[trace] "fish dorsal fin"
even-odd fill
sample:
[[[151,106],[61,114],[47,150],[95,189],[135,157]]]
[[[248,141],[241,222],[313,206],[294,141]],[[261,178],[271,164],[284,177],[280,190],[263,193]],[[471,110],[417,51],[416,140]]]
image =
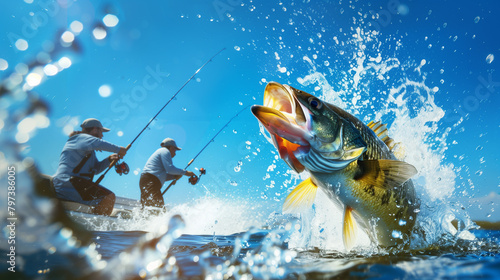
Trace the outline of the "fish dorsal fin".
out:
[[[418,172],[414,166],[402,161],[394,160],[384,160],[375,160],[357,161],[361,171],[353,178],[356,180],[362,181],[366,184],[376,187],[386,189],[391,189],[400,186]]]
[[[372,130],[373,130],[378,137],[384,142],[389,149],[396,157],[397,158],[401,160],[404,158],[405,154],[404,147],[403,148],[400,142],[395,142],[392,138],[388,136],[387,124],[384,124],[379,121],[377,122],[370,121],[367,126]]]
[[[289,194],[285,200],[283,207],[283,213],[295,213],[300,212],[311,207],[314,201],[318,187],[312,182],[311,178],[308,178],[295,187],[295,189]]]
[[[346,206],[344,210],[343,232],[343,241],[345,248],[349,251],[354,245],[357,238],[357,225],[353,215],[353,210],[350,206]]]
[[[367,126],[374,131],[377,136],[383,141],[385,142],[389,137],[388,136],[387,129],[387,125],[380,122],[381,121],[375,122],[371,121]]]

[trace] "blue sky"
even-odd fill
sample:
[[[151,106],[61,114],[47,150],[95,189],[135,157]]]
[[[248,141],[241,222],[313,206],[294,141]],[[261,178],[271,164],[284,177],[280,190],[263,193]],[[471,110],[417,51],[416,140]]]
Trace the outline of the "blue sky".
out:
[[[447,148],[442,154],[444,164],[452,164],[457,175],[454,194],[478,217],[485,218],[485,208],[477,211],[476,204],[469,205],[469,198],[480,200],[490,214],[500,220],[498,203],[492,206],[490,201],[500,197],[500,178],[498,173],[500,149],[497,144],[500,132],[497,108],[500,103],[499,40],[496,29],[500,24],[500,5],[495,1],[472,3],[468,1],[374,1],[352,4],[342,1],[296,1],[289,3],[274,1],[140,1],[67,1],[66,9],[49,1],[6,2],[0,14],[3,35],[0,39],[0,58],[8,63],[8,67],[0,72],[3,78],[13,72],[17,64],[29,62],[74,21],[82,22],[84,29],[77,37],[82,52],[66,50],[55,58],[67,57],[73,62],[69,68],[45,80],[32,90],[50,104],[50,126],[33,133],[26,145],[25,155],[35,159],[44,173],[55,174],[60,152],[67,138],[64,127],[78,126],[85,118],[96,117],[112,129],[103,139],[122,146],[128,145],[155,114],[205,61],[222,48],[227,48],[200,72],[167,107],[134,144],[125,158],[131,169],[130,175],[120,177],[112,170],[101,183],[120,196],[139,198],[138,175],[146,160],[164,138],[172,136],[183,149],[174,160],[177,166],[184,167],[231,117],[245,106],[262,103],[262,96],[266,81],[277,81],[320,95],[317,85],[302,85],[297,81],[313,71],[323,74],[336,91],[345,89],[338,79],[345,73],[353,72],[353,60],[360,47],[351,42],[357,27],[365,31],[377,29],[376,43],[365,42],[367,57],[396,58],[400,63],[398,72],[391,70],[384,83],[363,79],[359,91],[368,90],[370,98],[388,92],[387,88],[407,79],[422,82],[430,88],[438,88],[433,101],[447,113],[437,124],[439,133],[426,139],[428,147],[438,149],[436,137],[449,129],[446,140]],[[277,207],[290,185],[282,186],[288,178],[286,164],[277,160],[274,171],[267,171],[274,159],[273,149],[260,134],[256,119],[247,111],[237,118],[196,160],[192,167],[205,167],[208,172],[201,183],[214,195],[240,197]],[[205,195],[206,191],[201,185],[190,186],[184,178],[166,195],[170,203],[182,203]],[[97,40],[92,37],[92,30],[108,12],[120,19],[117,26],[109,28],[105,39]],[[15,44],[18,38],[27,40],[28,48],[22,52]],[[109,87],[112,93],[105,98],[98,92],[102,86]],[[392,12],[391,3],[400,3],[400,14]],[[304,57],[311,59],[316,67],[314,71]],[[420,72],[413,70],[425,59]],[[355,93],[357,89],[349,88],[348,93]],[[374,11],[380,16],[371,18]]]

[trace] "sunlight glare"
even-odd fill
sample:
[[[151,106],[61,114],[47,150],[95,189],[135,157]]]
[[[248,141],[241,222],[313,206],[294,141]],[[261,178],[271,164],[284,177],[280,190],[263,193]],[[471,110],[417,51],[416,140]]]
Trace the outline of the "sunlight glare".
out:
[[[105,98],[110,96],[112,94],[112,90],[110,86],[105,84],[105,85],[100,86],[98,91],[100,96]]]
[[[70,31],[66,31],[61,35],[61,39],[64,43],[68,43],[69,44],[73,42],[75,38],[74,34]]]
[[[15,43],[16,48],[21,51],[24,51],[28,49],[28,42],[26,40],[22,39],[18,39]]]
[[[40,74],[36,73],[30,73],[26,78],[26,82],[27,82],[29,86],[33,87],[37,86],[41,83],[42,77]]]
[[[80,34],[78,33],[82,32],[83,28],[83,24],[79,21],[75,21],[77,20],[73,21],[70,25],[70,27],[71,31],[77,34]]]
[[[1,58],[0,59],[0,71],[3,71],[7,69],[8,67],[8,62],[5,60]]]
[[[116,15],[111,14],[107,14],[103,19],[103,23],[108,27],[114,27],[118,24],[119,20]]]
[[[44,70],[44,73],[48,76],[53,76],[57,74],[59,71],[57,66],[56,68],[56,66],[52,64],[49,64],[45,66],[43,70]]]
[[[101,27],[95,27],[93,31],[93,35],[96,40],[100,40],[104,39],[107,35],[107,33],[105,29]]]
[[[70,67],[72,63],[70,59],[67,57],[62,57],[58,62],[59,66],[60,66],[64,69],[68,68]]]

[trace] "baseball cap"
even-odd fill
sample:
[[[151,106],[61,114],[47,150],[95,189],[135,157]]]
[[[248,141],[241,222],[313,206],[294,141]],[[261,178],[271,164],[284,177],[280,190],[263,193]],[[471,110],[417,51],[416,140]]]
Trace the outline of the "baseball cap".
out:
[[[103,127],[103,126],[100,121],[94,118],[90,118],[85,120],[84,120],[81,125],[82,128],[90,128],[95,127],[102,128],[103,132],[107,132],[111,130],[110,129]]]
[[[172,139],[170,138],[166,138],[161,142],[161,146],[164,147],[168,147],[170,146],[176,148],[177,150],[181,150],[181,148],[179,148],[176,144],[176,142]]]

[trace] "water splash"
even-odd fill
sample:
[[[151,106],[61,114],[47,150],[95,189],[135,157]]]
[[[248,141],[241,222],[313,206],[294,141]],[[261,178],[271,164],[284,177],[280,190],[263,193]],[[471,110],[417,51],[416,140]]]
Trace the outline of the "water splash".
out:
[[[399,158],[415,166],[419,172],[413,179],[416,184],[416,190],[422,201],[422,209],[418,217],[417,226],[427,238],[422,244],[417,236],[414,243],[424,247],[437,242],[444,234],[449,240],[460,239],[471,239],[475,237],[467,230],[475,228],[467,213],[448,198],[456,191],[455,176],[455,166],[444,161],[447,148],[447,138],[453,127],[440,127],[445,111],[435,103],[435,96],[440,93],[438,87],[428,86],[425,81],[425,58],[414,65],[410,62],[400,62],[397,57],[383,56],[379,50],[377,33],[366,32],[358,28],[352,40],[345,43],[353,46],[354,60],[347,63],[351,69],[329,69],[328,73],[336,73],[335,86],[330,85],[328,76],[318,69],[324,66],[305,55],[303,60],[309,67],[309,73],[296,80],[304,87],[314,86],[318,97],[351,113],[367,123],[372,120],[388,124],[389,134],[396,142],[400,142],[395,153]],[[331,217],[342,217],[341,207],[325,209],[325,205],[332,202],[324,201],[318,193],[314,209],[303,215],[303,228],[297,232],[297,236],[291,244],[299,248],[311,246],[341,250],[341,220]],[[359,240],[360,248],[369,248],[369,239]],[[371,92],[379,87],[382,98],[373,98]],[[457,219],[462,225],[458,230],[451,224]],[[417,75],[409,75],[406,69],[413,69]],[[271,143],[270,138],[261,127],[261,131]],[[298,179],[297,174],[290,177]]]

